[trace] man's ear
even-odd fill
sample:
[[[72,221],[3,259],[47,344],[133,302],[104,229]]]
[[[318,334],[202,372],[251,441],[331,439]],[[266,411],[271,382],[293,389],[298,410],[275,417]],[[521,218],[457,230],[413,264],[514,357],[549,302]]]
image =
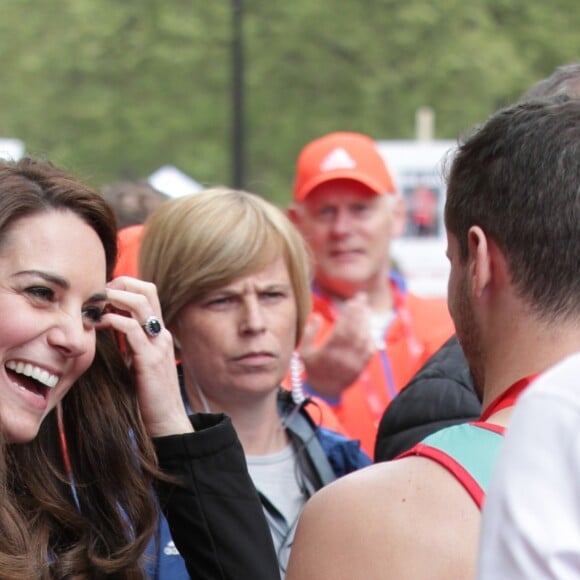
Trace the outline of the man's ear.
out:
[[[391,205],[392,219],[392,237],[395,238],[402,236],[405,230],[407,217],[407,213],[405,201],[402,195],[396,194],[388,201]]]
[[[287,207],[286,211],[286,215],[295,226],[299,226],[300,222],[300,217],[301,209],[296,204],[292,203]]]
[[[471,286],[473,297],[480,298],[493,281],[493,267],[492,258],[490,254],[489,239],[483,230],[478,226],[472,226],[469,230],[467,235],[468,255],[468,274],[471,280]]]

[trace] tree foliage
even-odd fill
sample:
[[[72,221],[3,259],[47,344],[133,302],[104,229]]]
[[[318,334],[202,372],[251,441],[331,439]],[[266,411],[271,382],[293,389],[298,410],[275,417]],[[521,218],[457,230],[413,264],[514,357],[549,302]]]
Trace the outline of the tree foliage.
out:
[[[413,138],[415,110],[426,104],[436,111],[436,138],[452,138],[520,95],[532,83],[551,72],[556,66],[579,59],[580,41],[575,26],[580,20],[580,4],[575,0],[554,0],[548,4],[537,0],[356,0],[296,0],[290,3],[267,0],[243,0],[246,187],[284,204],[290,197],[295,157],[305,142],[330,130],[359,130],[381,139]],[[119,179],[144,177],[163,164],[173,164],[205,184],[230,183],[231,82],[232,0],[43,0],[1,0],[0,32],[2,105],[0,109],[0,136],[22,138],[29,152],[41,154],[83,176],[97,186]]]

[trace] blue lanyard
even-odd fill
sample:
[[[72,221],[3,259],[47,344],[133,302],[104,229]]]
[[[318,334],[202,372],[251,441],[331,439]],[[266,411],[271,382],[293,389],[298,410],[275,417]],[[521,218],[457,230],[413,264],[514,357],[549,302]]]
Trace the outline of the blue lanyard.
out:
[[[397,392],[395,388],[394,378],[392,372],[390,361],[385,349],[380,350],[380,359],[382,364],[383,370],[386,380],[386,387],[387,393],[391,400],[396,396]]]

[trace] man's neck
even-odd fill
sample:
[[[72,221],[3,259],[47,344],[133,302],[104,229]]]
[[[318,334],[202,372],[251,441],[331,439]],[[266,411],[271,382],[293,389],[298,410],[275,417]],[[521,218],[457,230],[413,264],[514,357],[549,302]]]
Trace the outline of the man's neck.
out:
[[[543,372],[574,352],[580,350],[580,328],[576,325],[549,325],[533,323],[526,325],[519,325],[516,332],[508,333],[503,332],[490,342],[490,346],[486,349],[484,386],[483,399],[482,403],[485,408],[517,381],[523,378]]]

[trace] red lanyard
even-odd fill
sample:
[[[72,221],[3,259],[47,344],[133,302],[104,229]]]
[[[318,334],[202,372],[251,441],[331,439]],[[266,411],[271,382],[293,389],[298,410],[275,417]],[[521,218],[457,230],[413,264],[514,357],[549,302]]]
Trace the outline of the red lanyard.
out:
[[[480,421],[487,421],[492,415],[501,410],[512,406],[515,404],[519,396],[538,375],[534,374],[524,378],[518,381],[497,397],[483,412],[480,418]]]

